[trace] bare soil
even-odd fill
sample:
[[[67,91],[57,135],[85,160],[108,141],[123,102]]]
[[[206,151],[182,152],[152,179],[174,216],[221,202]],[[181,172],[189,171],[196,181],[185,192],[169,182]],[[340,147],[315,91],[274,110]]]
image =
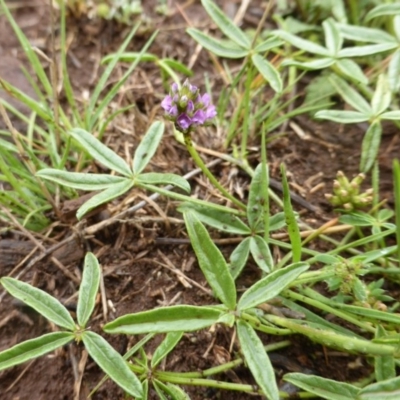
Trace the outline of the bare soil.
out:
[[[104,291],[107,301],[104,307],[100,297],[90,326],[99,333],[104,323],[124,314],[146,310],[162,305],[181,304],[203,305],[215,303],[185,235],[180,214],[176,212],[174,202],[159,197],[155,205],[151,203],[122,221],[118,221],[79,241],[72,241],[34,263],[28,262],[41,253],[24,233],[15,230],[0,237],[0,276],[8,275],[21,260],[33,250],[33,254],[21,265],[22,279],[50,293],[63,302],[74,313],[83,257],[86,250],[91,250],[98,256],[104,272]],[[294,206],[309,225],[320,226],[336,216],[323,195],[330,192],[335,174],[342,169],[349,177],[358,173],[360,146],[365,126],[351,127],[313,121],[306,115],[291,121],[306,134],[300,136],[289,123],[284,135],[269,144],[268,149],[271,176],[279,181],[279,164],[284,161],[288,171],[292,190],[317,209],[314,213],[294,201]],[[78,344],[72,344],[49,355],[0,373],[0,391],[2,400],[51,399],[85,399],[104,375]],[[154,1],[145,1],[145,11],[149,21],[129,46],[130,50],[139,51],[154,29],[161,29],[150,51],[159,56],[174,58],[192,66],[195,72],[193,83],[201,85],[204,71],[208,71],[213,88],[221,88],[222,81],[206,51],[197,52],[196,43],[184,32],[188,24],[202,28],[212,26],[198,2],[189,2],[187,7],[173,5],[173,16],[163,17],[154,13]],[[137,107],[117,118],[106,134],[104,141],[124,156],[126,147],[131,153],[153,119],[162,115],[158,105],[164,93],[158,68],[151,64],[141,64],[124,87],[114,104],[116,108],[135,102]],[[130,28],[113,22],[71,16],[67,19],[70,37],[69,64],[72,83],[79,99],[92,90],[101,70],[99,62],[103,56],[116,50]],[[270,355],[279,380],[287,372],[309,372],[332,379],[351,382],[368,375],[373,370],[365,358],[326,349],[300,336],[292,336],[291,346]],[[219,365],[237,357],[238,347],[235,343],[230,351],[232,330],[218,325],[215,329],[187,334],[167,359],[165,369],[172,371],[197,371]],[[5,294],[0,303],[0,350],[56,329],[31,310]],[[21,1],[15,9],[16,20],[33,43],[47,54],[51,54],[50,38],[51,30],[48,2],[36,0],[35,2]],[[25,91],[32,93],[17,64],[25,63],[23,54],[5,18],[0,16],[0,75]],[[161,147],[151,164],[153,170],[183,174],[194,168],[184,148],[174,140],[168,129]],[[399,132],[389,124],[385,130],[379,162],[381,169],[381,198],[387,198],[389,208],[393,202],[391,160],[400,154]],[[48,249],[74,234],[76,223],[68,212],[75,205],[67,202],[63,221],[54,220],[57,225],[50,240],[38,235],[37,239]],[[86,227],[108,219],[116,213],[145,199],[145,194],[134,191],[128,197],[114,202],[96,216],[86,220]],[[252,395],[205,388],[185,387],[192,399],[251,399]],[[213,128],[202,129],[196,140],[200,145],[221,152],[222,144]],[[108,381],[93,395],[93,399],[123,399],[124,395],[113,382]],[[213,379],[254,384],[245,366]],[[122,355],[141,338],[121,336],[106,337]],[[193,192],[204,199],[213,197],[205,178],[198,176],[191,181]],[[261,15],[261,2],[256,1],[251,4],[244,20],[245,25],[255,27]],[[239,279],[239,288],[249,287],[258,277],[257,267],[250,264]],[[213,170],[223,183],[227,183],[232,170],[232,165],[222,163]],[[241,171],[234,178],[245,194],[250,179]],[[160,339],[160,335],[145,348],[149,358]],[[234,11],[237,2],[225,1],[226,12]],[[231,245],[220,245],[226,255],[232,250]],[[120,66],[113,79],[117,80],[126,66]],[[254,163],[259,162],[258,150],[252,153]],[[264,335],[263,340],[267,343],[278,339]],[[211,155],[203,154],[205,161],[212,161]],[[54,263],[51,256],[60,261],[62,265]],[[218,90],[212,93],[217,101]],[[212,232],[217,241],[219,234]]]

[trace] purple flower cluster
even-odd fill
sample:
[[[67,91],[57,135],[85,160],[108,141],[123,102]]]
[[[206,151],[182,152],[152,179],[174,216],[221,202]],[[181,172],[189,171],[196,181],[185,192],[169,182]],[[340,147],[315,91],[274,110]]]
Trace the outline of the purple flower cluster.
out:
[[[165,111],[167,118],[174,122],[177,129],[184,132],[188,132],[192,128],[197,126],[206,124],[210,120],[216,116],[215,106],[211,104],[211,99],[208,93],[201,95],[199,90],[196,86],[192,85],[186,79],[180,91],[176,83],[172,83],[170,94],[165,97],[161,104],[161,106]]]

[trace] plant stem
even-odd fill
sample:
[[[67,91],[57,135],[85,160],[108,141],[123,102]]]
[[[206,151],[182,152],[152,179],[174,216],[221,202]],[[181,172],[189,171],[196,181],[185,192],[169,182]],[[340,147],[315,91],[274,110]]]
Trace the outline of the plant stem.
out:
[[[203,162],[197,151],[193,145],[189,131],[183,134],[185,144],[189,153],[196,164],[203,172],[213,185],[227,198],[231,201],[242,210],[246,210],[246,205],[241,202],[231,195],[218,181]]]

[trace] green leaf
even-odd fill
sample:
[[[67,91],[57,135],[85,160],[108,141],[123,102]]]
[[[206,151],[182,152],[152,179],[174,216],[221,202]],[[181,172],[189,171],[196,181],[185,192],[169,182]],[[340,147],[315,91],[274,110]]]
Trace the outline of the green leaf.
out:
[[[396,50],[391,56],[391,59],[388,66],[388,79],[390,88],[392,92],[396,92],[399,90],[400,86],[400,50]]]
[[[342,47],[343,43],[343,39],[340,34],[339,30],[335,22],[332,18],[329,18],[322,23],[325,37],[325,45],[326,47],[332,55],[336,55]]]
[[[300,232],[299,227],[296,220],[296,216],[293,210],[291,203],[290,191],[286,176],[286,172],[284,164],[282,162],[281,167],[282,184],[283,192],[283,198],[285,218],[288,230],[292,251],[292,256],[293,262],[298,262],[301,258],[302,248]]]
[[[226,261],[221,253],[210,237],[207,230],[193,212],[188,211],[183,214],[192,246],[196,254],[199,265],[209,284],[212,288],[216,296],[228,309],[233,310],[236,305],[236,290],[234,281],[229,271]]]
[[[125,180],[118,183],[99,193],[92,197],[77,210],[76,216],[79,220],[88,212],[100,205],[108,202],[125,193],[131,189],[134,184],[134,179],[123,179]]]
[[[251,238],[249,236],[240,242],[240,243],[230,255],[230,271],[233,279],[236,279],[239,275],[246,264],[249,254],[250,246],[250,242]]]
[[[395,3],[391,4],[382,4],[378,5],[368,12],[366,16],[366,21],[368,21],[374,18],[387,15],[391,16],[395,14],[400,14],[400,4],[398,3]]]
[[[400,397],[400,376],[395,378],[391,379],[368,385],[360,390],[358,395],[357,400],[398,400]]]
[[[267,273],[269,273],[273,268],[273,261],[271,253],[268,245],[264,238],[258,235],[250,237],[250,252],[254,260],[260,269]]]
[[[0,371],[22,363],[43,355],[65,345],[74,339],[74,334],[70,332],[55,332],[43,335],[37,338],[25,341],[1,352],[0,353]]]
[[[338,54],[339,57],[344,58],[359,57],[363,57],[374,54],[382,52],[391,50],[395,47],[394,43],[381,43],[377,44],[363,46],[353,47],[348,47],[340,50]]]
[[[175,186],[179,188],[188,193],[190,193],[191,188],[189,182],[184,178],[178,175],[170,173],[143,173],[136,177],[136,182],[139,186],[141,183],[146,184],[155,185],[160,184],[165,185],[170,184]]]
[[[238,303],[238,310],[242,311],[247,309],[256,307],[256,306],[269,300],[277,296],[301,274],[309,268],[308,264],[301,262],[292,264],[284,268],[274,271],[262,279],[257,282],[244,292]]]
[[[263,204],[269,200],[265,198],[264,193],[263,186],[267,185],[268,187],[268,183],[263,176],[263,170],[262,163],[260,163],[255,170],[250,185],[249,192],[249,196],[247,204],[247,218],[251,229],[255,230],[259,222],[264,220],[263,211],[264,211]]]
[[[151,367],[154,368],[169,354],[178,343],[181,339],[183,335],[183,332],[176,331],[178,332],[171,332],[167,333],[165,338],[157,348],[153,354],[151,361]]]
[[[149,333],[154,333],[177,332],[183,331],[187,332],[202,329],[217,323],[221,315],[221,311],[214,308],[190,306],[184,305],[178,306],[164,307],[134,314],[128,314],[120,317],[104,326],[105,332],[110,333],[136,334]]]
[[[165,65],[177,71],[186,76],[193,76],[193,71],[188,68],[182,63],[174,59],[166,58],[161,59],[159,62],[160,67],[164,68]]]
[[[372,114],[371,106],[366,100],[345,81],[337,76],[331,76],[329,79],[340,95],[342,96],[346,103],[350,105],[356,110],[365,115],[367,120]]]
[[[284,66],[293,66],[297,67],[301,69],[310,70],[314,70],[323,69],[327,68],[332,65],[337,61],[333,58],[321,58],[319,59],[314,60],[307,62],[299,62],[291,59],[287,59],[283,61],[281,65]]]
[[[389,111],[382,114],[380,115],[381,119],[390,120],[400,120],[400,110],[397,110],[393,111]]]
[[[337,24],[341,33],[344,38],[349,39],[355,41],[365,42],[380,43],[385,43],[392,42],[397,45],[397,43],[394,37],[384,31],[380,29],[371,28],[359,26],[350,25],[346,24]]]
[[[278,30],[280,31],[274,31],[274,34],[280,38],[288,42],[294,46],[300,49],[310,53],[314,53],[323,56],[328,57],[332,56],[329,50],[315,43],[308,40],[305,40],[297,36],[284,31]]]
[[[72,172],[65,171],[54,169],[42,169],[36,173],[36,176],[59,184],[68,187],[90,191],[106,189],[126,180],[124,177],[101,174],[92,174]]]
[[[361,156],[360,167],[360,172],[366,173],[370,170],[377,158],[380,146],[381,141],[382,127],[379,121],[374,121],[369,127],[363,139],[362,144]]]
[[[164,124],[159,121],[155,121],[150,127],[141,141],[135,152],[133,159],[133,164],[132,168],[135,175],[138,175],[147,165],[155,153],[157,149],[163,135],[164,129]]]
[[[357,111],[353,111],[327,110],[321,110],[316,113],[314,117],[316,118],[329,120],[332,121],[344,124],[351,123],[357,123],[365,121],[369,119],[364,114]]]
[[[254,48],[254,52],[257,53],[264,53],[270,50],[278,47],[284,44],[284,42],[280,39],[273,36],[260,43]]]
[[[244,223],[236,216],[231,214],[231,213],[200,206],[190,203],[183,203],[178,207],[178,211],[184,213],[188,211],[195,213],[196,217],[202,222],[221,231],[230,233],[235,234],[243,235],[247,235],[251,233],[251,231],[248,226]]]
[[[119,386],[130,395],[136,398],[142,398],[143,392],[142,386],[139,380],[136,376],[130,369],[127,363],[117,351],[101,336],[91,331],[86,331],[82,333],[82,340],[89,354],[99,367]]]
[[[102,143],[90,133],[83,129],[79,128],[73,128],[69,133],[75,140],[79,142],[82,147],[96,160],[108,168],[128,177],[132,177],[132,173],[130,169],[128,164],[117,154]]]
[[[279,400],[280,397],[273,368],[269,358],[259,337],[252,327],[244,321],[238,320],[237,323],[237,332],[242,351],[247,364],[255,380],[269,400]]]
[[[81,328],[85,328],[86,325],[93,311],[100,282],[101,270],[97,259],[94,254],[90,252],[86,254],[84,264],[82,278],[79,291],[77,307],[77,319]]]
[[[400,203],[400,165],[398,159],[393,159],[393,194],[395,201],[394,200],[395,207],[394,205],[395,211],[395,222],[396,228],[395,232],[397,245],[397,259],[400,260]]]
[[[376,89],[372,98],[371,103],[372,112],[377,116],[384,112],[390,105],[392,96],[391,97],[391,92],[388,81],[385,75],[381,74],[378,78],[377,85]]]
[[[375,224],[375,219],[370,215],[366,213],[362,212],[355,211],[348,214],[342,215],[339,218],[340,223],[347,224],[354,226],[371,226]]]
[[[351,400],[358,399],[357,395],[360,389],[357,387],[346,383],[324,378],[317,376],[308,375],[300,373],[289,373],[284,376],[284,380],[306,391],[328,400]]]
[[[270,217],[269,222],[269,230],[270,232],[281,229],[286,225],[285,218],[285,216],[283,212],[279,212]]]
[[[153,384],[161,400],[169,400],[167,399],[174,400],[190,400],[190,397],[179,387],[175,385],[168,383],[164,383],[158,380],[153,380]],[[169,397],[164,396],[164,393],[169,396]]]
[[[374,359],[374,367],[375,377],[378,382],[397,377],[396,376],[395,360],[393,356],[376,356]],[[378,339],[386,337],[390,337],[389,336],[382,327],[383,326],[378,325],[377,330],[376,328],[375,338]]]
[[[351,79],[353,81],[357,81],[362,83],[366,85],[368,84],[368,79],[364,74],[361,68],[357,63],[350,59],[339,59],[335,64],[338,69],[345,75]]]
[[[270,85],[275,92],[280,93],[283,89],[283,85],[281,77],[277,69],[269,62],[265,58],[258,54],[252,54],[252,60],[254,65],[263,77]]]
[[[198,30],[193,28],[187,29],[187,33],[194,39],[202,46],[216,55],[222,57],[235,59],[240,58],[245,58],[249,51],[241,48],[236,48],[221,41],[213,38],[205,34]]]
[[[202,4],[205,9],[209,15],[222,32],[229,38],[233,41],[240,46],[244,48],[249,49],[251,45],[251,41],[250,40],[241,29],[236,26],[219,8],[214,1],[208,0],[202,0]]]
[[[75,324],[68,310],[56,299],[47,293],[28,284],[9,277],[2,277],[0,281],[6,290],[14,297],[20,300],[34,309],[48,320],[61,327],[71,330],[75,330]]]

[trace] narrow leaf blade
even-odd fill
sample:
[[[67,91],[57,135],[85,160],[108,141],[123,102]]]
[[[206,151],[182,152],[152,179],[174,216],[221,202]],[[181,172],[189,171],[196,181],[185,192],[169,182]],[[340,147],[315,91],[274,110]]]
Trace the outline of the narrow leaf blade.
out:
[[[246,48],[250,48],[251,43],[249,38],[245,35],[243,31],[232,22],[221,10],[215,3],[214,1],[208,0],[202,0],[202,4],[205,9],[209,15],[222,32],[229,38],[240,46]]]
[[[275,92],[280,93],[283,89],[283,85],[281,77],[277,69],[269,62],[259,54],[253,54],[252,59],[254,65],[263,77],[270,85]]]
[[[125,193],[134,185],[134,181],[131,179],[124,178],[124,180],[114,185],[99,193],[92,197],[78,209],[76,216],[79,220],[88,212],[100,205],[108,202]]]
[[[171,332],[167,333],[165,338],[157,348],[153,354],[151,361],[151,367],[153,368],[157,366],[173,349],[178,343],[181,339],[184,333],[179,331],[177,332]]]
[[[93,311],[100,282],[101,272],[100,266],[97,259],[94,254],[90,252],[86,254],[85,258],[81,284],[79,290],[77,309],[77,319],[81,328],[85,327]]]
[[[192,246],[196,254],[199,265],[208,282],[221,302],[230,310],[234,309],[236,305],[236,290],[234,282],[224,257],[211,239],[206,229],[193,212],[188,211],[183,214]]]
[[[65,171],[54,169],[42,169],[36,173],[36,176],[59,184],[64,186],[88,191],[92,191],[106,189],[125,180],[126,178],[118,176],[99,174],[92,174],[72,172]]]
[[[79,142],[82,147],[95,159],[102,164],[108,168],[128,177],[132,175],[128,164],[118,155],[102,143],[90,133],[83,129],[79,128],[73,128],[69,133],[75,140]]]
[[[141,141],[135,152],[133,160],[133,172],[135,175],[139,174],[144,169],[155,153],[157,149],[163,135],[164,131],[164,124],[159,121],[155,121],[150,127]]]
[[[66,344],[74,339],[74,334],[70,332],[54,332],[52,333],[46,334],[34,339],[23,342],[1,352],[0,353],[0,371],[38,357],[50,352]]]
[[[382,127],[379,121],[376,121],[370,125],[363,139],[362,144],[360,167],[361,172],[366,173],[369,171],[377,158],[381,141]]]
[[[235,59],[240,58],[244,58],[248,53],[248,51],[240,48],[236,48],[221,41],[213,38],[194,28],[187,29],[187,33],[194,39],[202,46],[216,55],[222,57]]]
[[[321,377],[308,375],[300,373],[289,373],[284,376],[284,380],[300,388],[323,398],[331,400],[351,400],[358,399],[359,388],[343,382],[339,382]]]
[[[9,277],[3,277],[0,281],[6,290],[14,297],[22,301],[34,309],[39,313],[52,322],[57,325],[70,330],[75,330],[75,324],[68,310],[56,299],[47,293],[28,284]]]
[[[170,184],[175,186],[179,188],[188,193],[190,193],[190,185],[188,181],[182,177],[178,175],[170,173],[144,173],[139,175],[136,179],[137,184],[143,183],[144,184],[156,185],[160,184],[165,185]]]
[[[136,398],[142,398],[143,390],[141,383],[134,373],[130,370],[126,362],[122,357],[104,338],[93,332],[89,331],[85,331],[82,335],[82,339],[86,349],[98,366],[117,384],[130,395]]]
[[[187,331],[192,331],[205,328],[217,322],[221,315],[221,311],[213,308],[181,305],[183,306],[178,306],[164,307],[134,314],[128,314],[120,317],[104,326],[104,330],[108,333],[138,334],[147,333],[158,333]]]
[[[309,268],[308,264],[301,262],[299,262],[273,272],[257,282],[244,292],[238,303],[238,309],[243,311],[247,309],[256,307],[256,306],[269,300],[275,297],[301,274]]]
[[[241,347],[243,353],[248,366],[254,378],[269,400],[279,400],[280,397],[273,368],[269,358],[260,339],[252,327],[246,322],[239,320],[237,323],[237,332]]]

